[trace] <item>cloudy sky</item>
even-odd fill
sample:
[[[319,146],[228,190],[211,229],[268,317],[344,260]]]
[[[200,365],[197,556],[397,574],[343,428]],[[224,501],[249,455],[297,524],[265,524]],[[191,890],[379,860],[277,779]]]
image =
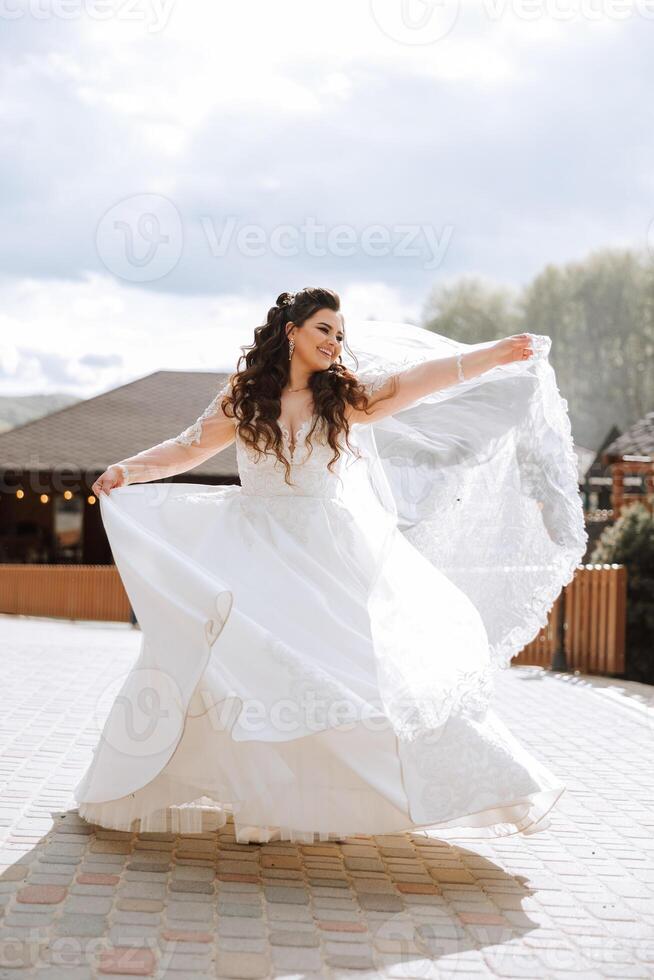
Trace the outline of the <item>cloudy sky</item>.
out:
[[[519,286],[549,262],[565,262],[607,245],[646,246],[654,207],[650,113],[654,0],[330,0],[223,3],[190,0],[4,0],[0,4],[0,120],[5,145],[1,160],[0,395],[63,390],[86,397],[162,368],[229,370],[281,290],[324,284],[341,293],[345,316],[418,321],[432,286],[471,274]]]

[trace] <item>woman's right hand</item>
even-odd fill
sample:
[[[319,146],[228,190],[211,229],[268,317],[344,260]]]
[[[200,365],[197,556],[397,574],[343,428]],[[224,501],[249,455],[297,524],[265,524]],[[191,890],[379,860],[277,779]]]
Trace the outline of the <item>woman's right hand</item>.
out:
[[[123,468],[113,463],[103,472],[93,484],[91,490],[98,496],[102,493],[109,494],[112,489],[126,485],[125,474]]]

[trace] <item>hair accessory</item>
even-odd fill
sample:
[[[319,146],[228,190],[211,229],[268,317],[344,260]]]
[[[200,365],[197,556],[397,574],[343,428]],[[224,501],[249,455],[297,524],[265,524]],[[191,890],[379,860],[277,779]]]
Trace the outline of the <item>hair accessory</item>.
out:
[[[292,305],[295,299],[295,293],[288,293],[286,297],[279,306],[283,307]]]

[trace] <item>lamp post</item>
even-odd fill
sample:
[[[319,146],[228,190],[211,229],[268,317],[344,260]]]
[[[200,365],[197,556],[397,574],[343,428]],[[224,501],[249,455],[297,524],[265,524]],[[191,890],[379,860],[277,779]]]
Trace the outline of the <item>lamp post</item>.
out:
[[[555,650],[550,668],[552,671],[567,672],[569,669],[567,663],[565,644],[566,616],[566,597],[567,591],[565,587],[561,591],[559,598],[559,607],[557,621],[557,636]]]

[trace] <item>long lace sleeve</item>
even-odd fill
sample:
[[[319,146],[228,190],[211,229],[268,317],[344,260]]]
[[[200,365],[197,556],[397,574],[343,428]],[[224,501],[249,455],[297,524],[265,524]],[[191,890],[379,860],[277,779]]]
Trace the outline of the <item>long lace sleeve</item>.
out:
[[[113,464],[121,469],[123,476],[123,485],[162,479],[184,472],[197,466],[234,442],[235,420],[226,414],[222,405],[224,397],[231,392],[231,378],[220,390],[202,413],[191,425],[176,436]]]
[[[412,368],[424,364],[425,356],[421,355],[414,357],[407,357],[399,361],[379,365],[369,365],[357,373],[358,379],[362,384],[368,396],[372,396],[381,391],[391,379],[396,379],[396,383],[402,381],[402,398],[401,402],[391,394],[391,398],[385,400],[391,403],[385,407],[383,413],[377,409],[372,418],[366,418],[361,412],[353,412],[352,419],[357,422],[373,421],[375,417],[391,413],[407,407],[412,403],[418,401],[422,393],[421,391],[413,391],[410,382],[411,377],[410,373],[404,374]],[[392,390],[397,391],[397,387]]]
[[[455,355],[433,357],[423,350],[414,356],[409,354],[399,360],[383,360],[381,364],[369,364],[358,376],[363,383],[368,395],[373,395],[374,405],[368,413],[353,412],[353,421],[374,421],[417,405],[427,399],[451,396],[451,389],[474,386],[482,375],[495,377],[499,373],[516,370],[512,365],[499,365],[494,352],[495,342],[487,342],[474,345],[462,345]],[[531,334],[534,360],[547,355],[549,338]]]

